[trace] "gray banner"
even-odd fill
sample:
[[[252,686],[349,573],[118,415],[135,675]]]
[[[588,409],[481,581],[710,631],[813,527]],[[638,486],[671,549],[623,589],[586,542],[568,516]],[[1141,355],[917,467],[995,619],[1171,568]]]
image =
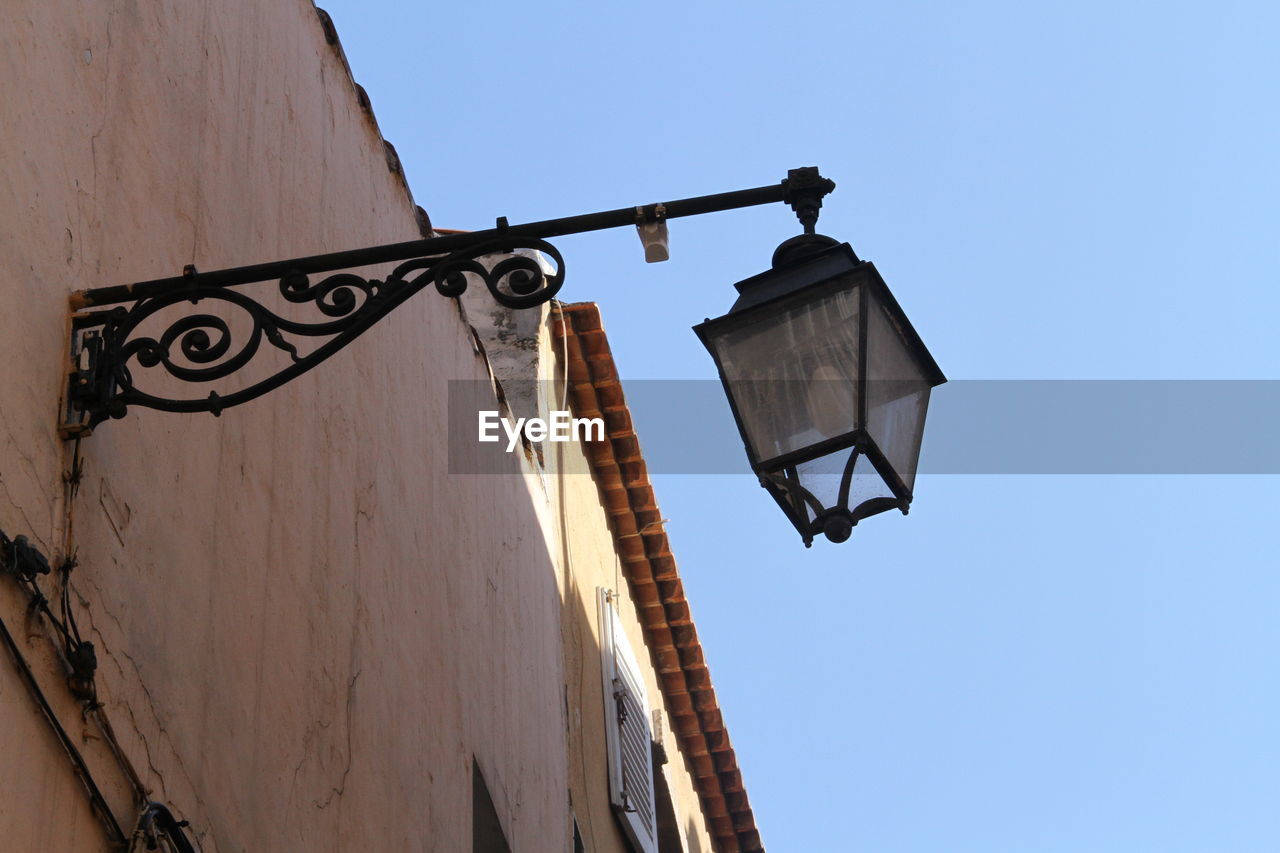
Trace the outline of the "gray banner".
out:
[[[1277,426],[1280,422],[1280,380],[955,380],[933,390],[919,466],[921,474],[1280,474]],[[716,380],[632,380],[624,383],[624,391],[649,472],[656,474],[746,474],[746,457],[722,387]],[[498,426],[499,442],[478,443],[478,412],[497,409],[489,383],[450,382],[450,473],[512,473],[507,436]],[[504,383],[504,393],[518,417],[534,415],[540,399],[543,417],[561,400],[550,382]]]

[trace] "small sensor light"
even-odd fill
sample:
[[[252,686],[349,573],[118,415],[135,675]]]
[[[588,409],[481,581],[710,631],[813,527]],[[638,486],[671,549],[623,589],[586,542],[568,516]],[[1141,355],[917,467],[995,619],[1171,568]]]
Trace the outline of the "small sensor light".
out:
[[[669,259],[669,236],[666,221],[657,221],[637,224],[637,230],[644,248],[646,262],[652,263],[665,261]]]

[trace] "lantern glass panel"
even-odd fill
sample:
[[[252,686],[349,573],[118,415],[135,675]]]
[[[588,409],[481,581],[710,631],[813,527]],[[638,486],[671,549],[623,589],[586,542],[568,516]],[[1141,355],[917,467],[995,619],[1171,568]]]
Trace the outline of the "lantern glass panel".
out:
[[[734,400],[754,459],[763,462],[854,431],[856,426],[859,337],[859,303],[857,289],[837,290],[799,304],[757,310],[712,337],[711,342]]]
[[[932,383],[924,367],[908,346],[904,333],[886,310],[873,289],[871,296],[867,328],[868,344],[867,431],[903,483],[909,493],[913,488],[925,418]]]
[[[796,465],[796,471],[800,485],[809,491],[821,504],[824,509],[840,506],[839,493],[843,473],[853,449],[848,448]],[[893,493],[865,454],[859,454],[852,475],[846,508],[852,511],[866,501],[875,498],[894,498]],[[811,523],[815,517],[814,507],[805,504],[805,520]]]

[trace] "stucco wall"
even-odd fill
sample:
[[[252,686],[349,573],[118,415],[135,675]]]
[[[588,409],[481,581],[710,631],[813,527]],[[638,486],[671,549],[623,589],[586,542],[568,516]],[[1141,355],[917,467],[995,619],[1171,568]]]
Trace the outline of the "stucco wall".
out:
[[[529,490],[543,488],[513,465],[510,477],[449,477],[445,462],[446,379],[487,376],[454,303],[424,292],[319,370],[220,418],[137,411],[99,428],[78,447],[84,473],[70,502],[61,499],[71,451],[55,434],[63,377],[69,291],[178,273],[185,263],[208,269],[417,237],[414,209],[340,60],[307,0],[126,0],[97,4],[55,0],[17,0],[0,9],[0,340],[0,529],[28,535],[51,557],[76,550],[75,605],[99,648],[99,697],[145,787],[190,821],[205,850],[465,850],[469,844],[471,755],[482,767],[513,851],[567,850],[568,781],[557,567]],[[6,852],[104,850],[104,838],[69,767],[6,659],[0,663],[0,837]],[[0,608],[123,823],[133,820],[130,788],[91,721],[71,702],[49,643],[8,579],[0,577]]]

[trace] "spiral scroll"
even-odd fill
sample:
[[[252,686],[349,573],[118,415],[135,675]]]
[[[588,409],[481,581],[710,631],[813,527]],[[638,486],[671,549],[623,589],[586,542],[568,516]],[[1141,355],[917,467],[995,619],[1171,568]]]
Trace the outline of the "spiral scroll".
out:
[[[459,297],[473,278],[481,280],[497,303],[513,309],[535,307],[555,297],[564,282],[562,255],[550,244],[537,238],[502,236],[447,255],[418,258],[400,263],[384,281],[341,271],[315,281],[300,269],[288,272],[278,282],[279,295],[288,303],[313,309],[320,317],[306,322],[282,316],[239,290],[201,284],[197,274],[182,288],[81,318],[78,323],[99,338],[90,350],[93,363],[73,374],[71,404],[86,415],[89,428],[109,417],[122,417],[131,405],[177,412],[220,411],[263,395],[315,366],[343,347],[424,287],[433,284],[440,295]],[[234,375],[254,362],[264,342],[288,355],[290,364],[260,381],[223,396],[215,392],[201,399],[177,399],[149,394],[137,387],[131,366],[162,369],[169,375],[185,383],[209,383]],[[232,308],[248,321],[234,325],[216,314],[204,311],[175,319],[157,335],[138,335],[139,326],[159,312],[185,301],[198,304],[207,299]],[[329,338],[303,356],[291,338]],[[555,260],[555,272],[547,273],[534,251]],[[490,265],[481,257],[508,254]]]
[[[447,256],[434,264],[434,279],[436,288],[442,295],[456,297],[466,291],[468,274],[476,276],[482,280],[496,302],[509,308],[518,309],[533,307],[545,303],[557,294],[564,282],[564,261],[558,250],[548,242],[532,238],[505,238],[487,242]],[[513,255],[488,268],[477,260],[484,255],[514,252],[518,250],[536,251],[555,260],[555,273],[548,276],[537,259],[529,255]]]

